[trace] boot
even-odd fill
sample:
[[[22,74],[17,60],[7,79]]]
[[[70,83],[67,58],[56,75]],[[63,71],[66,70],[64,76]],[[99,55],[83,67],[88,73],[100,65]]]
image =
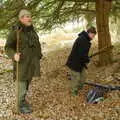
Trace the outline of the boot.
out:
[[[32,110],[30,104],[25,100],[21,102],[20,107],[20,113],[27,114],[33,113],[32,112]]]
[[[80,83],[78,86],[78,89],[81,90],[83,89],[84,85],[84,83]]]
[[[71,92],[73,96],[77,96],[78,94],[78,89],[72,89]]]

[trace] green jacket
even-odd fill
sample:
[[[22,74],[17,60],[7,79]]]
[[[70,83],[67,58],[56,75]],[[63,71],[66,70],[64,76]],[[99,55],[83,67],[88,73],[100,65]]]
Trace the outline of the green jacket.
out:
[[[42,58],[41,47],[39,40],[39,38],[32,25],[27,27],[28,26],[25,26],[19,22],[12,28],[12,29],[8,36],[5,47],[5,51],[6,53],[9,57],[9,58],[13,59],[14,58],[14,54],[16,53],[17,35],[17,31],[20,30],[19,37],[19,51],[21,54],[20,60],[19,64],[22,65],[24,65],[23,68],[25,67],[26,69],[26,67],[30,67],[32,63],[33,65],[34,63],[34,67],[35,66],[33,70],[35,74],[35,76],[39,76],[40,69],[39,60]]]

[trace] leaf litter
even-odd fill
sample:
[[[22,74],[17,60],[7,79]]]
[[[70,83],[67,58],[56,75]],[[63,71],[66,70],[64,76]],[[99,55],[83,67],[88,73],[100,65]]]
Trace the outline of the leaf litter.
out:
[[[18,115],[14,113],[15,109],[15,82],[12,80],[13,76],[11,71],[10,72],[5,70],[12,70],[12,67],[11,60],[1,57],[0,62],[0,72],[7,71],[2,74],[0,74],[0,120],[120,120],[120,92],[118,91],[113,91],[107,94],[107,96],[105,100],[104,101],[97,104],[88,104],[86,101],[86,97],[87,93],[92,87],[85,85],[83,89],[84,90],[79,91],[79,95],[77,96],[72,96],[70,92],[69,85],[69,81],[67,77],[67,73],[69,72],[68,68],[65,67],[65,63],[70,51],[69,47],[55,51],[51,52],[45,56],[44,57],[41,61],[41,77],[39,78],[33,78],[32,82],[31,84],[26,98],[32,106],[33,108],[33,113],[29,115],[25,115],[21,114]],[[106,67],[97,67],[92,60],[87,71],[87,80],[90,80],[96,82],[105,84],[108,83],[112,85],[120,85],[120,80],[119,82],[120,76],[120,63],[118,59],[118,61],[113,63],[113,65],[109,65]],[[115,59],[120,58],[118,54]],[[95,61],[97,61],[97,58],[94,58]]]

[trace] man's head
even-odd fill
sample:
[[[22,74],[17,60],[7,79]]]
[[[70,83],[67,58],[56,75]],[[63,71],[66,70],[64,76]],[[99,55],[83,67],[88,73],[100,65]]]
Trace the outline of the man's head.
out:
[[[28,10],[24,9],[22,9],[19,13],[19,21],[26,26],[31,26],[32,22],[31,14]]]
[[[87,29],[88,35],[92,41],[93,37],[94,38],[97,32],[96,33],[96,28],[95,27],[91,27]]]

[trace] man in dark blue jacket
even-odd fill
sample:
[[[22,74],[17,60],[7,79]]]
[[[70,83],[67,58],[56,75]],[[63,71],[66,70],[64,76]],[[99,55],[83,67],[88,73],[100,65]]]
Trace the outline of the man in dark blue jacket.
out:
[[[89,63],[90,60],[88,55],[90,47],[91,47],[91,40],[95,37],[96,33],[96,29],[94,27],[90,27],[87,31],[84,31],[80,33],[74,44],[71,52],[68,58],[66,65],[70,68],[71,72],[71,79],[70,84],[73,95],[77,95],[78,94],[78,90],[81,88],[82,89],[85,78],[85,69],[87,69],[87,65],[85,64]]]

